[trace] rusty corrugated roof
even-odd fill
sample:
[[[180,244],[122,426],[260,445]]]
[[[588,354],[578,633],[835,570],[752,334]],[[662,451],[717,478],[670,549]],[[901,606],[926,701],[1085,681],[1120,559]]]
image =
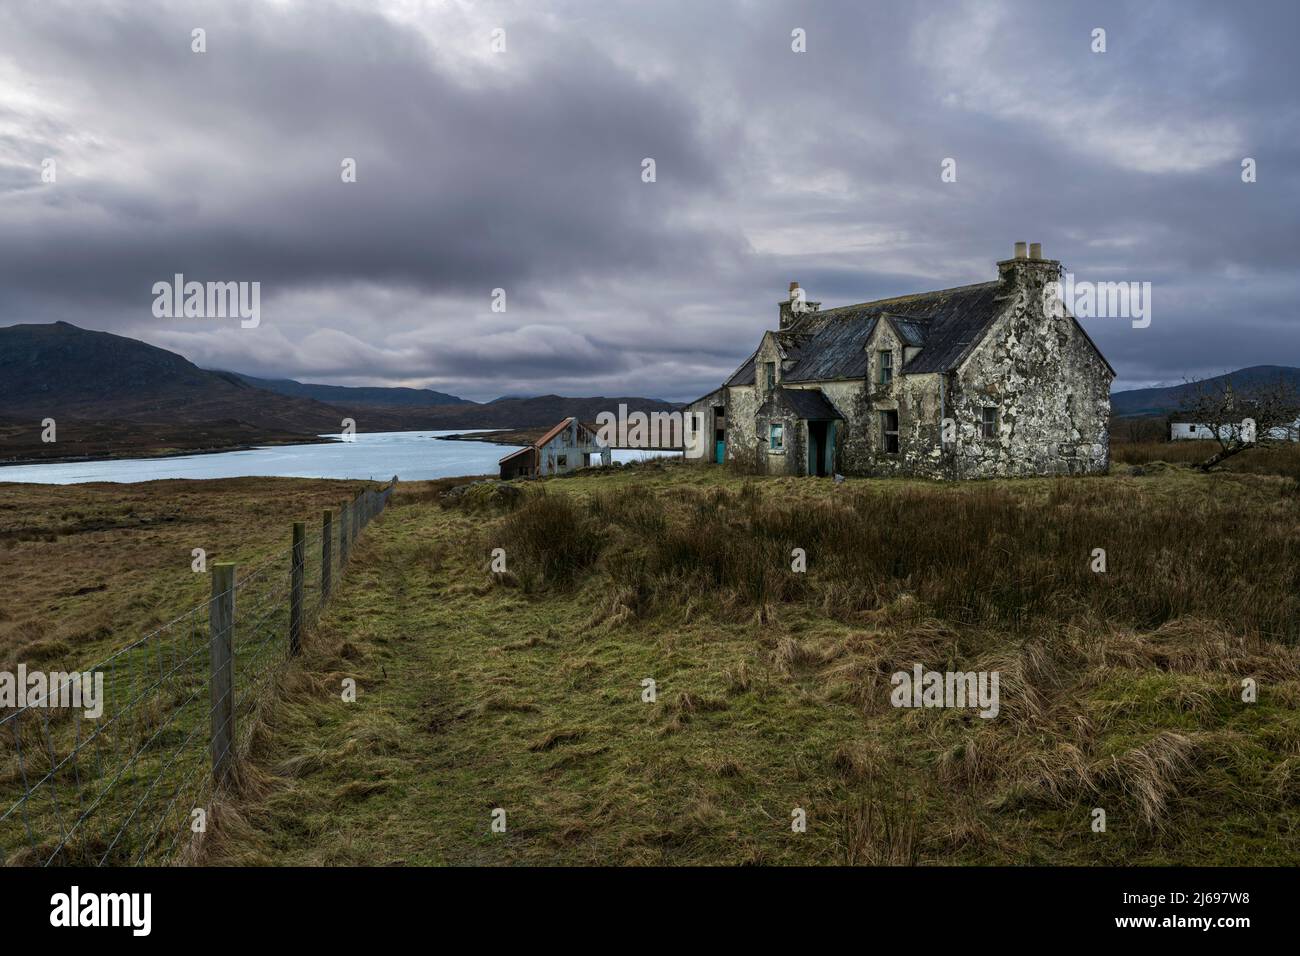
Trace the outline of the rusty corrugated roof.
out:
[[[529,446],[510,453],[498,460],[498,466],[514,458],[526,454],[533,454],[537,449],[533,446]]]
[[[568,417],[552,428],[540,438],[533,443],[534,448],[541,449],[569,425],[575,419],[572,417]]]

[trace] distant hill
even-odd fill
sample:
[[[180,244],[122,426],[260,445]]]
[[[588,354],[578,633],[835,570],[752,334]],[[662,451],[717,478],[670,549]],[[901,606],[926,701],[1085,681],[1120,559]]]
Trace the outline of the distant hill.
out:
[[[553,425],[569,415],[592,421],[600,411],[616,411],[621,402],[631,410],[668,411],[678,406],[646,398],[569,398],[556,395],[501,399],[485,405],[430,390],[307,385],[289,380],[265,380],[230,372],[204,370],[173,352],[126,337],[60,323],[24,324],[0,328],[0,461],[146,455],[311,440],[322,434],[339,432],[343,418],[353,418],[362,432],[413,430],[522,429]],[[58,443],[40,443],[37,424],[48,416],[58,421]]]
[[[1178,410],[1184,397],[1193,386],[1185,384],[1170,386],[1146,388],[1115,392],[1111,396],[1112,414],[1117,417],[1162,416]],[[1230,378],[1235,388],[1244,389],[1275,384],[1280,377],[1293,387],[1300,389],[1300,368],[1282,366],[1263,365],[1245,368],[1223,375],[1205,379],[1205,383],[1212,386],[1223,382],[1225,378]]]
[[[620,404],[626,404],[629,411],[671,411],[681,406],[660,400],[632,397],[607,397],[577,398],[554,395],[544,395],[530,398],[501,398],[486,404],[444,406],[410,411],[411,420],[422,422],[412,427],[446,429],[498,428],[528,428],[553,425],[567,417],[574,416],[584,421],[593,421],[599,412],[606,411],[617,413]]]
[[[87,421],[120,421],[170,423],[235,421],[270,431],[309,434],[339,429],[339,409],[313,400],[282,396],[252,387],[235,375],[206,371],[173,352],[112,333],[85,330],[61,321],[50,324],[27,324],[0,328],[0,406],[6,416],[66,417]]]
[[[264,379],[238,373],[231,373],[252,386],[285,395],[316,400],[333,404],[361,404],[377,406],[408,407],[421,407],[435,405],[477,404],[468,400],[434,390],[399,387],[361,387],[303,383],[289,379]]]

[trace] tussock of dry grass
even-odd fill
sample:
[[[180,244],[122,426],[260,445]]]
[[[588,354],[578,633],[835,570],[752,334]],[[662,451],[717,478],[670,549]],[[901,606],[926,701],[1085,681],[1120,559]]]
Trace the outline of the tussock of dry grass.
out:
[[[838,831],[843,864],[851,866],[907,866],[919,863],[918,825],[914,809],[907,803],[887,803],[875,799],[855,797],[845,801],[840,809]]]
[[[1142,466],[1154,463],[1197,465],[1211,458],[1220,448],[1215,441],[1185,441],[1113,442],[1111,446],[1114,467],[1121,465]],[[1300,478],[1300,449],[1293,443],[1262,446],[1227,459],[1220,467],[1225,473],[1277,475],[1294,479]]]
[[[423,503],[400,509],[364,557],[364,583],[323,620],[328,645],[303,659],[304,672],[329,675],[289,706],[263,759],[277,786],[240,809],[247,824],[227,857],[292,862],[618,863],[629,864],[1229,863],[1300,862],[1300,741],[1296,566],[1300,512],[1273,475],[1198,476],[1178,467],[1140,477],[949,486],[899,482],[756,481],[711,470],[666,467],[547,482],[513,509],[489,517]],[[890,707],[891,674],[920,664],[934,670],[998,670],[1000,714]],[[503,546],[520,588],[494,586],[485,568],[489,548]],[[342,673],[366,680],[365,707],[348,712],[333,689]],[[509,810],[508,835],[490,835],[487,815],[498,805]],[[1103,576],[1088,569],[1091,547],[1106,547],[1110,568]],[[808,549],[808,574],[790,573],[789,548]],[[329,635],[346,635],[361,653],[348,661]],[[1258,681],[1259,703],[1241,702],[1241,679]],[[808,811],[808,833],[791,833],[791,809]],[[1107,833],[1091,832],[1091,808],[1107,810]],[[657,682],[658,702],[642,702],[644,677]]]

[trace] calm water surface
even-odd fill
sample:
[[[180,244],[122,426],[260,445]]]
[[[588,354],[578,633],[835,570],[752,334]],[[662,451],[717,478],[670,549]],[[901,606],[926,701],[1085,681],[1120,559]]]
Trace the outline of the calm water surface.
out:
[[[496,473],[498,459],[522,447],[471,441],[439,441],[436,436],[472,433],[461,428],[457,430],[374,433],[357,433],[355,441],[258,448],[248,450],[165,458],[0,466],[0,482],[66,484],[90,482],[138,482],[162,479],[204,479],[248,476],[386,480],[396,475],[403,480],[423,480],[444,477]],[[614,461],[629,462],[661,454],[655,451],[613,451]]]

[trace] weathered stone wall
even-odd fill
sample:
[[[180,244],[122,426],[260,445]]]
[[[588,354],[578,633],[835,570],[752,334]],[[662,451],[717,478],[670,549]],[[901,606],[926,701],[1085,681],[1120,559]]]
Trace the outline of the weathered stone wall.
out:
[[[956,477],[977,477],[1099,473],[1108,469],[1110,393],[1112,375],[1071,317],[1052,317],[1043,306],[1043,285],[1056,278],[1056,263],[1031,261],[1011,265],[1022,273],[1009,308],[955,373],[948,411],[957,428],[948,471]],[[997,437],[981,438],[981,409],[986,406],[998,408]]]
[[[771,332],[766,332],[757,351],[755,362],[755,388],[762,393],[767,383],[764,381],[766,363],[772,363],[774,376],[772,387],[778,387],[781,383],[785,369],[783,363],[780,349],[775,337]],[[760,401],[766,398],[765,394],[761,394]]]
[[[844,417],[844,421],[836,423],[834,471],[841,474],[863,474],[861,463],[868,427],[865,404],[863,400],[864,391],[862,380],[844,380],[818,383],[807,387],[819,388],[827,398]]]
[[[796,476],[807,473],[807,442],[806,425],[789,410],[769,397],[759,409],[755,417],[758,441],[757,446],[760,466],[764,474]],[[783,450],[775,451],[769,445],[770,425],[780,422],[784,426]]]
[[[756,386],[733,386],[726,389],[727,455],[729,460],[743,459],[755,454],[757,438],[755,419],[760,403]]]
[[[687,462],[702,464],[709,464],[715,462],[715,431],[719,424],[714,413],[714,408],[719,405],[724,406],[722,421],[725,426],[725,389],[721,388],[685,406],[685,415],[698,415],[703,433],[704,453],[697,457],[684,456]]]
[[[841,409],[845,415],[852,414],[854,419],[853,437],[846,445],[846,474],[871,475],[931,474],[939,466],[940,384],[938,375],[903,375],[900,370],[903,363],[904,345],[887,322],[881,321],[867,343],[868,373],[866,382],[858,385],[860,393],[856,401],[847,402],[853,410]],[[881,418],[881,411],[896,410],[899,421],[899,449],[897,453],[887,453]],[[894,374],[889,385],[880,385],[880,351],[892,351]]]

